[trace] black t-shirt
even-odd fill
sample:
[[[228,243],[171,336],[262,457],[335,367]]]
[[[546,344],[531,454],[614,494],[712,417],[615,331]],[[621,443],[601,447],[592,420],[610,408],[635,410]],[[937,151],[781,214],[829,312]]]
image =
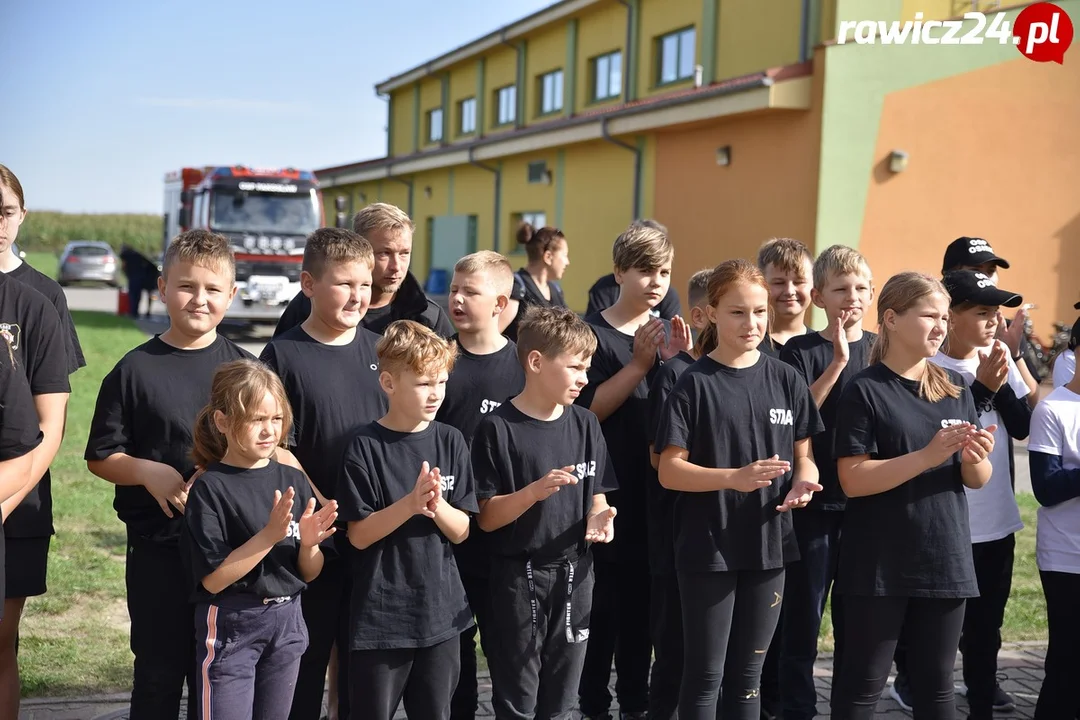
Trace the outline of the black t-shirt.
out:
[[[296,595],[306,588],[297,563],[300,546],[299,520],[313,494],[302,472],[272,460],[263,468],[246,469],[219,463],[211,465],[192,485],[185,511],[182,545],[191,576],[194,602],[214,601],[220,598],[239,595],[252,595],[262,599]],[[202,579],[217,570],[230,554],[260,532],[266,526],[273,508],[275,490],[285,493],[291,486],[294,490],[292,520],[286,538],[278,542],[251,571],[216,595],[209,592],[202,585]]]
[[[670,574],[674,572],[674,505],[678,492],[667,489],[660,485],[657,472],[650,464],[647,491],[648,508],[647,513],[648,525],[649,565],[651,573],[655,575]],[[648,404],[649,444],[653,446],[666,402],[678,379],[696,360],[686,352],[681,352],[663,364],[655,374],[649,389]]]
[[[389,324],[397,320],[406,319],[415,321],[433,330],[443,338],[449,338],[454,334],[455,330],[446,314],[439,305],[427,297],[419,283],[410,272],[388,306],[376,309],[370,307],[361,321],[362,326],[375,333],[381,335]],[[273,335],[275,338],[301,324],[309,317],[311,310],[311,301],[301,290],[290,302],[279,319]]]
[[[599,278],[590,289],[586,315],[592,315],[600,312],[614,305],[618,298],[620,290],[613,273]],[[677,290],[672,286],[656,307],[660,317],[666,320],[670,320],[681,313],[681,303]]]
[[[967,506],[959,452],[942,464],[884,493],[848,499],[844,517],[836,591],[856,595],[946,598],[978,597],[979,593],[973,566]],[[902,378],[880,362],[855,375],[844,390],[838,407],[834,457],[868,455],[875,460],[893,459],[924,448],[943,427],[964,422],[980,425],[972,397],[960,374],[946,369],[953,383],[962,388],[961,396],[932,403],[918,397],[918,382]]]
[[[559,307],[568,307],[561,285],[557,281],[549,280],[548,285],[550,300],[544,296],[526,268],[521,268],[514,275],[511,299],[519,301],[519,308],[514,318],[504,331],[503,335],[516,342],[520,321],[528,306],[537,306],[546,308]]]
[[[661,366],[660,356],[656,355],[652,369],[620,406],[601,423],[619,487],[609,499],[610,504],[617,507],[620,530],[615,540],[600,551],[600,558],[612,553],[621,563],[640,564],[647,555],[647,487],[651,468],[649,450],[649,386],[656,372]],[[592,358],[587,383],[575,403],[586,408],[591,408],[597,389],[632,361],[634,338],[614,328],[600,313],[585,318],[597,339],[597,348]]]
[[[350,618],[351,650],[363,650],[431,647],[457,635],[474,624],[449,539],[441,532],[434,520],[417,513],[392,533],[362,551],[353,554],[353,585]],[[443,479],[442,496],[453,507],[470,514],[478,511],[467,445],[459,430],[435,421],[422,431],[411,433],[396,432],[374,422],[362,428],[346,449],[339,489],[339,517],[346,522],[359,521],[389,507],[413,491],[423,462],[440,469]]]
[[[213,377],[217,368],[224,363],[240,359],[255,359],[250,354],[220,334],[208,347],[192,350],[179,349],[164,343],[158,335],[128,352],[106,376],[101,384],[84,456],[85,460],[104,460],[116,453],[169,465],[186,479],[193,475],[195,467],[191,454],[195,419],[209,401]],[[148,490],[141,486],[116,486],[114,506],[120,519],[137,535],[161,542],[176,543],[181,529],[183,515],[174,509],[172,519],[168,518]]]
[[[819,471],[819,482],[824,490],[815,494],[808,507],[821,510],[844,510],[846,497],[840,486],[833,452],[837,421],[837,410],[843,390],[853,377],[868,366],[871,349],[877,336],[873,333],[864,332],[861,339],[849,344],[849,360],[819,410],[826,430],[811,439],[815,461]],[[818,332],[792,337],[783,348],[780,358],[794,367],[808,384],[812,385],[832,363],[834,355],[833,343]]]
[[[10,337],[10,343],[0,338],[0,362],[10,365],[9,346],[17,369],[22,371],[28,381],[32,396],[70,393],[68,354],[62,322],[55,308],[48,298],[28,285],[14,279],[8,274],[0,273],[0,333]],[[54,533],[52,518],[51,473],[47,470],[39,482],[12,512],[4,524],[4,533],[11,538],[48,537]]]
[[[345,448],[359,429],[383,416],[388,408],[387,398],[379,383],[378,359],[374,348],[380,337],[360,326],[349,345],[328,345],[317,341],[298,326],[275,338],[264,348],[260,359],[275,371],[283,382],[293,413],[293,428],[289,446],[308,475],[327,499],[335,499],[342,458]]]
[[[533,505],[515,521],[491,533],[491,547],[495,554],[503,558],[530,559],[536,564],[552,563],[584,552],[586,521],[595,494],[611,492],[618,487],[600,424],[593,413],[576,405],[566,406],[557,420],[545,421],[527,416],[508,401],[483,419],[472,442],[472,463],[476,481],[476,495],[479,500],[515,493],[555,469],[573,465],[579,484],[564,487],[546,499]]]
[[[54,305],[65,331],[65,345],[68,352],[68,374],[74,373],[79,369],[86,366],[86,362],[74,322],[68,307],[65,293],[58,283],[34,268],[24,261],[19,267],[8,273],[9,276],[33,288],[46,297]]]
[[[747,368],[730,368],[705,355],[681,375],[670,395],[657,431],[656,448],[660,452],[672,445],[689,450],[688,462],[707,468],[739,468],[778,455],[779,459],[793,462],[795,443],[822,431],[822,423],[807,386],[792,367],[761,353],[758,362]],[[698,493],[680,492],[675,501],[675,561],[677,570],[697,572],[778,569],[799,558],[792,523],[792,513],[775,510],[791,488],[791,472],[775,480],[770,487],[748,493],[726,490]]]
[[[22,374],[11,367],[10,358],[0,357],[0,463],[27,455],[40,445],[43,438],[28,382]],[[4,533],[0,533],[0,597],[4,597]],[[0,617],[2,617],[2,607],[0,607]]]

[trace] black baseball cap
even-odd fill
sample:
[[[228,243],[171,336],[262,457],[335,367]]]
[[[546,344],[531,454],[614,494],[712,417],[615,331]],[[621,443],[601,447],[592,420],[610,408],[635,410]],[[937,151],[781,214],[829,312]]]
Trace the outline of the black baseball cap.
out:
[[[995,254],[993,249],[986,240],[976,237],[969,237],[965,236],[957,239],[950,243],[945,252],[942,272],[945,273],[963,266],[968,267],[981,265],[992,262],[1004,269],[1011,267],[1008,262]]]
[[[1080,310],[1080,302],[1078,302],[1074,304],[1074,309]]]
[[[951,296],[950,306],[954,307],[962,302],[971,302],[978,305],[1013,307],[1019,306],[1023,300],[1021,295],[997,288],[993,281],[986,275],[980,272],[967,270],[946,272],[942,281]]]

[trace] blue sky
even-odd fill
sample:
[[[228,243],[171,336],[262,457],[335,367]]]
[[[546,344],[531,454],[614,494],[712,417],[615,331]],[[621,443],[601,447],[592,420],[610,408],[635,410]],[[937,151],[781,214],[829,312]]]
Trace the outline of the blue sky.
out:
[[[3,68],[3,129],[0,159],[20,177],[29,209],[81,212],[161,212],[163,174],[179,167],[218,164],[317,168],[385,155],[386,101],[375,96],[374,84],[549,5],[552,0],[467,0],[462,4],[425,0],[335,0],[319,3],[241,0],[187,1],[112,0],[96,3],[67,0],[15,0],[3,12],[4,39],[0,46],[0,64]]]

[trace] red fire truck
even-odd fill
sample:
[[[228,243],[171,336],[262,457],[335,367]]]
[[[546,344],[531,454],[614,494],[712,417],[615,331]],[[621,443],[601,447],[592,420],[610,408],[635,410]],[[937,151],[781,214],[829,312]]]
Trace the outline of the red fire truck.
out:
[[[181,232],[195,228],[212,230],[229,238],[235,252],[238,293],[226,317],[250,321],[276,321],[289,301],[299,290],[300,271],[306,236],[324,224],[323,205],[316,178],[312,172],[290,168],[268,169],[239,166],[211,166],[202,168],[184,168],[165,175],[163,252],[171,239]]]

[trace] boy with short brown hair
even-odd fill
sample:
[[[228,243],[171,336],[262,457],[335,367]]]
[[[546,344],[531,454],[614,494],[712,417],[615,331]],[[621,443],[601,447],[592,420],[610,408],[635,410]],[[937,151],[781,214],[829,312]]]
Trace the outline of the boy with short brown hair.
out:
[[[805,244],[792,238],[774,238],[765,242],[759,249],[757,263],[768,284],[772,314],[770,332],[758,349],[774,357],[778,357],[781,350],[788,340],[793,337],[806,334],[809,330],[805,323],[806,312],[810,305],[810,293],[814,259],[812,254]]]

